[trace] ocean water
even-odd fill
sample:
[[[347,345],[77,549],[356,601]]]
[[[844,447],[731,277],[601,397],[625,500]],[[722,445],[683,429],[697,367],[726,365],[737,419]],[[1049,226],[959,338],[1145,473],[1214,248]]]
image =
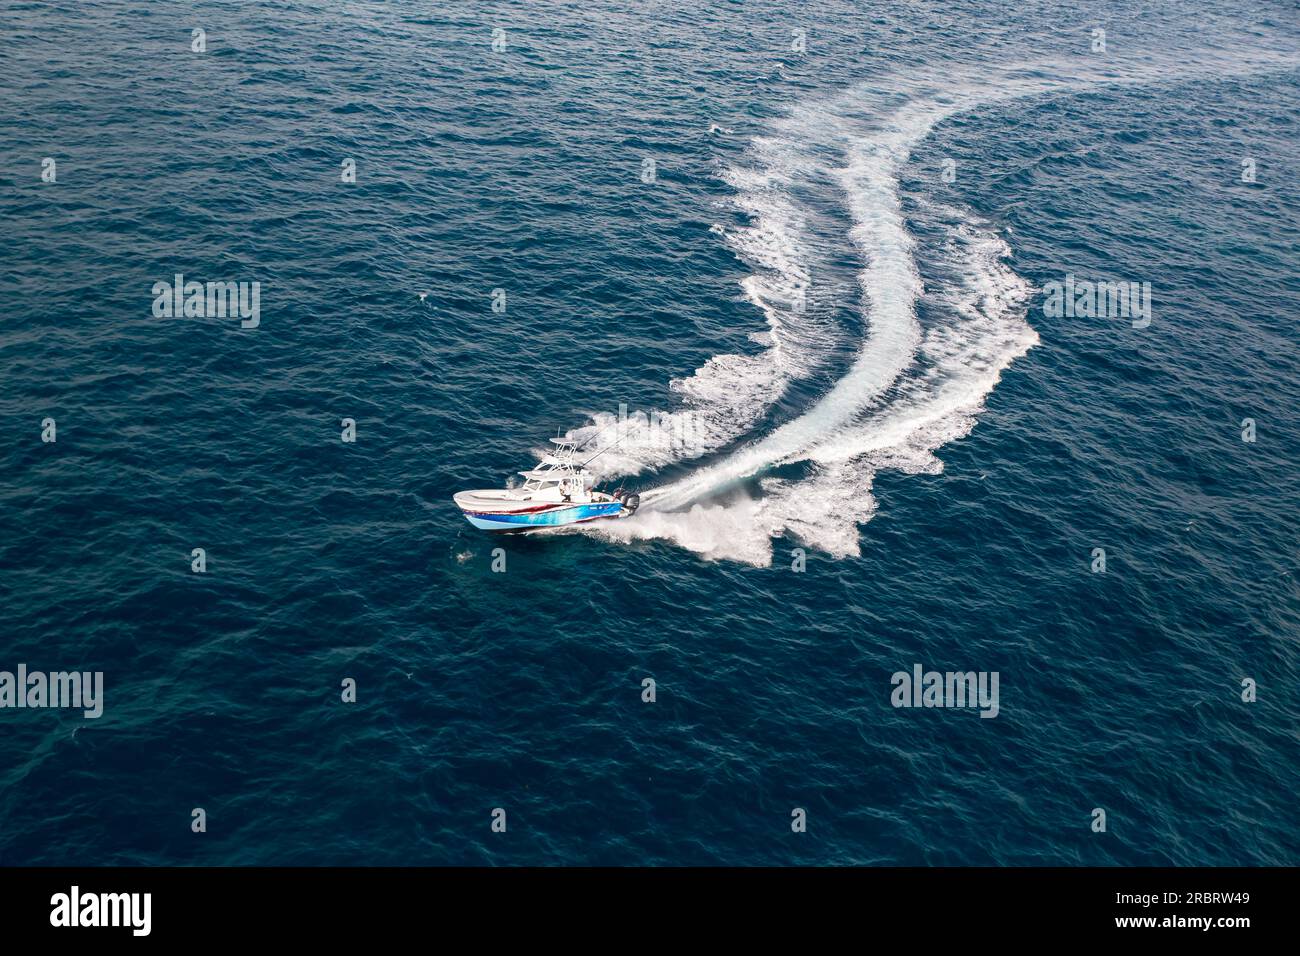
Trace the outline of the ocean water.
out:
[[[1293,460],[1300,445],[1300,12],[1288,2],[999,2],[513,3],[101,2],[2,6],[0,205],[7,246],[0,279],[0,669],[103,671],[105,712],[0,708],[0,864],[1294,864],[1300,851],[1300,481]],[[634,518],[578,530],[496,540],[468,526],[450,500],[456,490],[500,486],[559,431],[607,445],[622,405],[631,424],[591,468],[643,494]],[[894,708],[891,674],[923,669],[998,672],[1000,710]],[[259,282],[260,322],[153,314],[153,286],[179,273],[192,280]],[[1150,320],[1053,314],[1048,290],[1067,278],[1150,283]]]

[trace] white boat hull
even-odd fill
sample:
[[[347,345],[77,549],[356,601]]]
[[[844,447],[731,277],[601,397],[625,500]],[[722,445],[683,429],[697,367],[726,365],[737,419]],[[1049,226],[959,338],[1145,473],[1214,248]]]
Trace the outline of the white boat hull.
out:
[[[508,492],[482,492],[462,492],[454,495],[454,501],[471,524],[483,530],[497,532],[515,532],[569,525],[604,518],[621,517],[623,510],[623,502],[606,495],[593,496],[590,502],[578,502],[523,500],[507,497]]]

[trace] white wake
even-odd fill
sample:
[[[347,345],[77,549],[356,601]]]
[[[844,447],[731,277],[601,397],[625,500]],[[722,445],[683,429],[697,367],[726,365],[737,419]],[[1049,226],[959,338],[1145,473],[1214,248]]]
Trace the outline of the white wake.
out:
[[[756,169],[729,171],[739,206],[755,215],[751,231],[726,237],[742,258],[758,266],[745,291],[769,319],[768,349],[754,357],[723,356],[673,386],[697,404],[718,412],[718,423],[702,450],[719,449],[744,434],[788,383],[815,363],[825,327],[788,306],[795,289],[810,286],[793,190],[811,174],[828,174],[837,182],[851,222],[850,237],[863,265],[859,277],[865,333],[848,371],[802,414],[717,461],[642,495],[642,510],[631,519],[586,527],[583,531],[617,541],[665,539],[709,558],[768,565],[773,559],[772,538],[784,534],[837,558],[860,554],[859,529],[876,511],[870,488],[879,468],[935,473],[943,469],[935,451],[970,431],[1005,369],[1039,342],[1025,315],[1032,288],[1005,263],[1011,251],[1002,236],[968,210],[921,198],[905,213],[900,181],[913,150],[943,119],[1007,99],[1082,89],[1098,83],[1125,85],[1243,73],[1241,61],[1227,53],[1200,59],[1193,70],[1138,64],[1082,63],[1065,80],[1025,71],[964,83],[947,74],[858,88],[826,102],[800,105],[755,144]],[[906,214],[943,237],[937,253],[946,270],[943,281],[929,291],[922,286]],[[681,453],[667,447],[648,457],[640,450],[613,457],[606,474],[641,473],[681,459]],[[1261,56],[1251,70],[1295,67],[1295,56]],[[923,330],[917,314],[921,301],[940,320]],[[799,477],[785,479],[766,472],[793,465]],[[823,159],[829,146],[841,160],[828,168]]]

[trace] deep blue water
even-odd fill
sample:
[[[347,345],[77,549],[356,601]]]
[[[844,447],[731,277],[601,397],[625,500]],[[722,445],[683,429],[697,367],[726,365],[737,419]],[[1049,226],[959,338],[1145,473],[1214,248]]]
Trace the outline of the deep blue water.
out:
[[[7,249],[0,276],[0,669],[103,671],[105,714],[0,708],[0,864],[1295,864],[1300,853],[1300,481],[1293,461],[1300,446],[1300,14],[1285,2],[1106,3],[732,3],[316,3],[5,3],[0,199]],[[494,540],[463,522],[451,493],[501,485],[558,429],[596,436],[621,405],[694,428],[689,449],[626,441],[592,465],[644,493],[641,513],[602,530]],[[1000,713],[892,707],[891,673],[924,668],[999,672]],[[153,316],[151,286],[174,276],[261,283],[261,321]],[[1152,322],[1045,314],[1045,287],[1066,277],[1151,283]],[[340,441],[341,418],[356,419],[357,442]]]

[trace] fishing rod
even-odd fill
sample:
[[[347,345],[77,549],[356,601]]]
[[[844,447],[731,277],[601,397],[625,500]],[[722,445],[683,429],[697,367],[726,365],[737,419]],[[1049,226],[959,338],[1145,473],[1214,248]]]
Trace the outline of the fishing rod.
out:
[[[592,461],[599,457],[609,450],[615,447],[627,437],[627,433],[624,434],[592,456],[581,463],[580,467],[584,467]],[[602,432],[613,426],[608,426]]]
[[[590,436],[575,447],[575,451],[584,447],[596,438],[603,434],[611,428],[620,424],[620,421],[616,420],[598,431],[598,432]]]

